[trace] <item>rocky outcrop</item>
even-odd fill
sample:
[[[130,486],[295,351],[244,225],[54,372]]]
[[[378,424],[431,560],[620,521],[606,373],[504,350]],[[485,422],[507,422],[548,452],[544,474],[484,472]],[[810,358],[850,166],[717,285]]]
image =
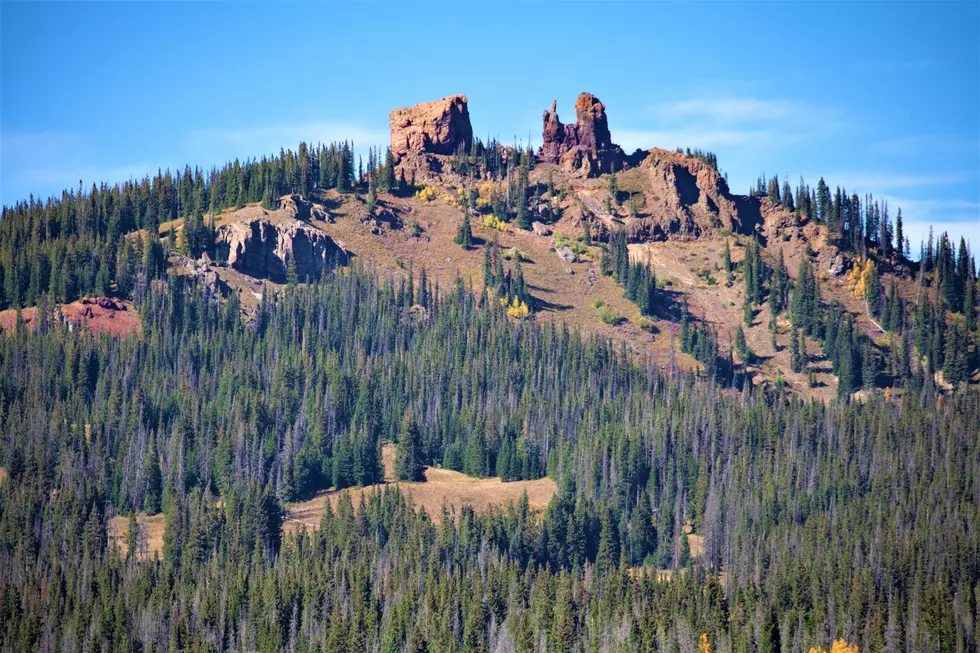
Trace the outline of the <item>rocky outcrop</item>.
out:
[[[573,263],[577,262],[577,256],[568,246],[563,246],[556,249],[555,252],[561,260],[567,263]]]
[[[173,259],[176,268],[185,271],[188,276],[199,281],[213,296],[227,297],[230,293],[230,288],[220,276],[217,269],[206,252],[198,260],[178,255]]]
[[[419,104],[412,107],[396,109],[390,112],[391,149],[396,159],[400,159],[405,155],[422,153],[448,155],[454,154],[459,147],[469,148],[473,139],[473,132],[468,111],[466,95],[454,95],[440,100]]]
[[[268,278],[278,282],[286,281],[289,260],[294,261],[299,280],[319,277],[323,270],[347,261],[348,255],[344,248],[319,229],[294,219],[275,220],[265,219],[256,219],[225,225],[219,228],[216,237],[218,259],[226,261],[228,265],[251,276]]]
[[[639,168],[645,173],[644,188],[645,212],[649,217],[649,237],[661,239],[673,236],[694,237],[725,230],[746,233],[752,231],[758,221],[758,207],[738,207],[737,198],[731,196],[725,179],[717,170],[700,160],[664,150],[653,150]]]
[[[308,221],[312,219],[327,222],[333,222],[332,218],[326,210],[320,205],[311,203],[297,194],[291,194],[280,197],[279,211],[287,217],[299,220]]]
[[[543,143],[537,154],[538,161],[560,164],[570,170],[580,170],[588,176],[596,176],[612,169],[622,170],[630,161],[621,148],[612,142],[604,105],[592,94],[582,93],[575,104],[576,124],[562,124],[557,114],[556,101],[552,103],[551,109],[543,114]]]

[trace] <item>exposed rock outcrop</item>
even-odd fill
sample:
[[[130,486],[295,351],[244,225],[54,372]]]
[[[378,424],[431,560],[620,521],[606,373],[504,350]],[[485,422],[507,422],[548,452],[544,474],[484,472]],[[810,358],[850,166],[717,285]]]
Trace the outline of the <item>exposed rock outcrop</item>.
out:
[[[447,155],[454,154],[459,147],[469,148],[473,139],[473,132],[468,111],[466,95],[454,95],[437,101],[422,103],[412,107],[396,109],[390,112],[391,149],[396,159],[401,159],[404,155],[425,153]]]
[[[286,280],[289,261],[294,261],[299,280],[318,277],[324,270],[338,263],[345,263],[348,258],[347,251],[321,230],[294,219],[277,220],[255,219],[222,226],[217,231],[217,252],[219,260],[225,260],[229,266],[252,276],[268,278],[280,282]]]
[[[280,197],[279,211],[283,213],[286,217],[306,221],[313,219],[328,222],[333,222],[332,217],[324,209],[321,205],[314,204],[304,199],[299,194],[291,194]]]
[[[185,270],[188,276],[198,280],[215,296],[228,297],[230,289],[226,282],[222,279],[207,253],[204,253],[200,259],[191,259],[180,255],[174,258],[175,267]]]
[[[537,154],[539,161],[559,164],[570,170],[581,170],[588,176],[596,176],[614,168],[621,171],[630,161],[621,148],[612,142],[604,105],[591,93],[581,93],[575,104],[576,124],[563,124],[558,117],[555,101],[550,110],[543,113],[543,143]]]
[[[673,236],[698,237],[702,234],[726,230],[747,233],[758,223],[758,207],[739,207],[736,198],[731,196],[725,179],[717,170],[702,161],[673,152],[657,149],[651,151],[648,157],[640,166],[646,177],[644,185],[645,212],[649,215],[649,237],[664,238]]]

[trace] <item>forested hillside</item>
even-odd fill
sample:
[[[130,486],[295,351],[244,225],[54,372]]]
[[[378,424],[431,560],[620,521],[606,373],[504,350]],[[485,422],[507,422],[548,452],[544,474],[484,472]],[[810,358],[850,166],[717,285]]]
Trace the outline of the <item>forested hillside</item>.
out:
[[[625,152],[611,140],[602,102],[584,92],[572,126],[545,110],[541,150],[474,138],[463,95],[392,112],[392,146],[356,162],[352,143],[309,146],[204,171],[190,168],[4,206],[0,229],[0,649],[12,651],[172,651],[463,652],[635,651],[692,652],[973,651],[980,645],[980,466],[976,264],[966,241],[930,235],[914,262],[899,210],[893,223],[886,202],[837,188],[761,176],[747,195],[732,194],[714,153],[698,149]],[[439,495],[434,478],[480,482]],[[533,481],[546,488],[535,502],[520,490]],[[412,500],[425,482],[427,511]]]
[[[668,375],[642,356],[604,339],[512,317],[494,296],[363,266],[335,269],[318,282],[265,293],[255,320],[242,321],[236,298],[220,303],[200,285],[175,276],[148,284],[137,302],[143,329],[124,338],[98,337],[42,317],[33,331],[20,326],[0,340],[1,462],[9,474],[0,487],[0,637],[5,650],[639,651],[804,651],[842,637],[866,651],[962,651],[976,649],[980,612],[980,446],[976,392],[937,395],[931,388],[904,394],[900,401],[812,402],[747,385],[735,393],[681,370]],[[281,504],[326,488],[380,481],[380,440],[396,440],[416,464],[439,464],[474,476],[553,477],[561,490],[542,516],[530,513],[525,503],[478,516],[464,506],[437,527],[393,489],[356,507],[342,501],[313,535],[282,536]],[[108,543],[107,523],[113,514],[165,513],[163,559],[141,560],[138,528],[130,528],[127,556]],[[689,529],[703,537],[704,551],[691,557]]]

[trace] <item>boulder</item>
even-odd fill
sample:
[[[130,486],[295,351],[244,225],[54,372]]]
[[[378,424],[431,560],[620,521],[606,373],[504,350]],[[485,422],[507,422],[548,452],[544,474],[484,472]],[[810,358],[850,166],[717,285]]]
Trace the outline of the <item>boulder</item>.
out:
[[[560,259],[568,263],[575,263],[577,260],[577,256],[570,248],[566,246],[562,246],[555,250]]]
[[[406,155],[423,153],[446,155],[454,154],[459,147],[469,148],[474,138],[465,95],[454,95],[437,101],[418,104],[412,107],[396,109],[390,112],[391,150],[397,160]]]
[[[841,276],[845,270],[845,263],[843,255],[839,253],[828,262],[827,268],[827,272],[832,276],[836,278]]]
[[[597,176],[612,169],[621,170],[632,162],[620,147],[612,142],[604,105],[591,93],[581,93],[576,102],[576,124],[562,124],[556,112],[556,102],[552,103],[550,111],[544,110],[542,144],[537,155],[539,161],[560,164],[568,170],[580,170],[588,176]]]
[[[216,240],[219,260],[225,260],[229,266],[252,276],[268,278],[280,282],[285,281],[289,260],[293,259],[299,280],[318,277],[325,268],[330,268],[336,263],[347,263],[348,253],[322,230],[294,219],[277,220],[255,219],[224,225],[218,229]]]
[[[532,229],[535,234],[539,236],[547,236],[551,234],[551,230],[544,224],[538,221],[534,221],[532,224]]]

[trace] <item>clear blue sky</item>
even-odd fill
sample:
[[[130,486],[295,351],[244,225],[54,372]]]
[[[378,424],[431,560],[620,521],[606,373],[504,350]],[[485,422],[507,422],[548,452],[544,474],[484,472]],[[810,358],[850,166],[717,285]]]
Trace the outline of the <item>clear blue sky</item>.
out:
[[[743,193],[761,172],[828,183],[889,199],[892,216],[901,205],[915,253],[929,223],[980,245],[980,15],[977,2],[607,4],[282,4],[170,3],[50,4],[1,2],[0,201],[8,204],[31,193],[43,197],[84,181],[115,181],[186,163],[203,167],[295,146],[301,138],[313,142],[352,138],[359,147],[387,142],[388,110],[455,93],[467,93],[476,134],[539,142],[542,110],[557,98],[560,117],[570,121],[576,94],[590,90],[606,104],[614,140],[626,147],[703,147],[716,152],[734,190]]]

